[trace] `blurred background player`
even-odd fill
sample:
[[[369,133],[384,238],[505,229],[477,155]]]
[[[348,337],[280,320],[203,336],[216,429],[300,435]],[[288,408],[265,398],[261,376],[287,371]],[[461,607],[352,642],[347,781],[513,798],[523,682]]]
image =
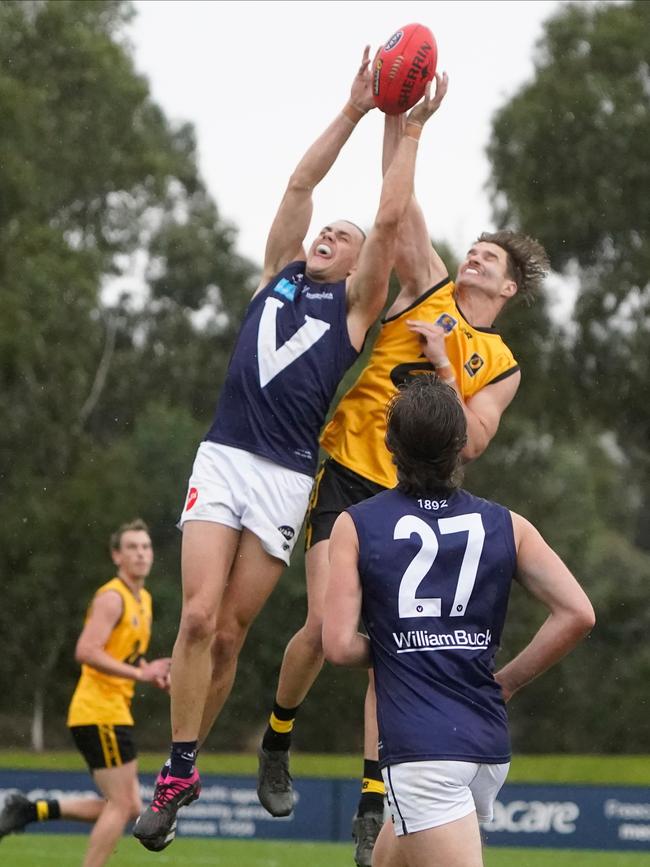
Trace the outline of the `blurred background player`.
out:
[[[371,862],[377,867],[483,867],[479,822],[491,819],[493,803],[509,769],[510,745],[505,701],[569,652],[594,626],[594,613],[589,600],[564,564],[527,520],[497,504],[476,497],[458,488],[459,468],[467,430],[466,416],[455,390],[433,374],[418,376],[390,402],[386,441],[397,465],[398,487],[351,507],[336,520],[329,547],[331,572],[325,602],[323,639],[326,657],[337,665],[374,666],[380,741],[379,755],[393,822],[383,826]],[[513,578],[548,609],[549,616],[522,653],[493,675],[494,657],[499,646]],[[369,636],[357,632],[360,616]]]
[[[153,549],[146,524],[139,519],[121,526],[110,538],[111,556],[118,574],[98,589],[89,607],[84,626],[77,643],[75,657],[82,665],[82,672],[70,705],[67,722],[76,745],[87,763],[93,779],[103,798],[79,798],[31,801],[19,793],[9,795],[0,814],[0,837],[22,829],[31,822],[64,819],[94,823],[83,863],[84,867],[101,867],[111,855],[128,822],[136,818],[141,808],[131,705],[136,681],[168,689],[170,659],[157,659],[148,663],[144,657],[150,641],[152,618],[151,596],[144,586],[153,564]]]
[[[496,432],[502,415],[517,391],[521,377],[516,361],[493,324],[504,305],[517,294],[527,298],[535,295],[548,267],[547,254],[537,242],[522,234],[506,231],[482,234],[460,265],[455,283],[450,280],[446,266],[433,247],[421,209],[413,195],[397,236],[395,267],[401,290],[385,316],[366,369],[338,406],[320,441],[329,456],[318,473],[307,518],[306,557],[308,608],[306,622],[286,646],[274,706],[261,746],[267,754],[278,756],[268,768],[283,767],[269,781],[261,780],[261,786],[271,794],[261,802],[272,815],[286,815],[293,801],[287,758],[295,716],[323,665],[321,632],[323,604],[328,575],[328,541],[336,517],[346,508],[396,484],[395,466],[384,444],[386,404],[399,386],[413,375],[434,369],[457,393],[467,421],[468,437],[461,457],[466,461],[479,457]],[[362,867],[370,865],[373,845],[383,820],[384,785],[378,766],[374,692],[371,679],[365,707],[364,767],[362,792],[353,829],[356,845],[355,861]],[[404,123],[404,116],[386,116],[382,165],[385,171],[393,157]],[[445,75],[438,93],[443,97],[448,83]]]
[[[183,609],[172,661],[171,696],[172,742],[170,758],[158,777],[153,801],[139,819],[133,832],[145,847],[158,852],[173,839],[177,810],[199,796],[200,783],[195,761],[198,744],[203,741],[231,691],[240,652],[250,625],[266,602],[289,558],[306,511],[318,457],[318,437],[339,381],[361,349],[368,330],[385,304],[397,230],[411,196],[418,141],[423,125],[438,106],[428,93],[411,114],[383,183],[377,215],[366,241],[357,226],[342,219],[325,227],[305,254],[303,243],[311,219],[313,188],[325,177],[357,123],[373,105],[367,48],[345,107],[307,152],[291,177],[267,240],[261,284],[248,308],[233,353],[212,426],[197,453],[182,518]]]

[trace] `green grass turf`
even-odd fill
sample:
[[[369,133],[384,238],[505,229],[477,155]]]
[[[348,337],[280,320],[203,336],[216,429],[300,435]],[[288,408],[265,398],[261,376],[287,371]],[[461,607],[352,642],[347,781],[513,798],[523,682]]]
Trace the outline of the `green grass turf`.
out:
[[[650,780],[650,755],[612,755],[537,755],[514,757],[508,779],[509,783],[530,782],[625,785],[648,785]],[[292,757],[292,773],[297,776],[357,778],[362,768],[360,756],[307,754],[295,753]],[[20,751],[0,750],[0,768],[67,770],[85,770],[85,765],[79,754],[74,752],[55,752],[38,754]],[[200,768],[204,773],[255,776],[257,771],[257,758],[251,754],[213,754],[206,752],[200,756]],[[157,772],[165,758],[164,754],[142,754],[139,759],[141,771]]]
[[[117,853],[109,861],[110,867],[138,867],[208,865],[212,867],[298,867],[353,867],[352,846],[344,844],[316,844],[297,842],[275,842],[180,839],[162,853],[150,853],[143,849],[132,839],[126,838],[119,845]],[[648,867],[648,853],[633,854],[497,848],[485,850],[486,867],[563,867]],[[61,835],[26,835],[11,835],[0,843],[0,863],[17,867],[70,867],[80,864],[86,841],[83,836]]]

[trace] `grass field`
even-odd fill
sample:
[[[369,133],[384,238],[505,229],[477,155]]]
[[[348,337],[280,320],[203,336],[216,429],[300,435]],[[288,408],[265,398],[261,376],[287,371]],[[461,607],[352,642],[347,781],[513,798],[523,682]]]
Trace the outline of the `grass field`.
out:
[[[648,785],[650,781],[650,755],[533,755],[535,756],[514,756],[508,778],[509,783],[526,782],[619,785]],[[293,753],[291,759],[292,773],[297,776],[357,778],[362,765],[359,756]],[[64,770],[85,770],[85,764],[77,752],[54,752],[38,754],[27,752],[0,750],[0,768]],[[200,768],[204,773],[255,776],[257,772],[257,757],[251,754],[213,754],[206,752],[200,756]],[[145,772],[158,772],[166,756],[162,754],[142,754],[139,758],[140,769]]]
[[[314,867],[353,867],[352,847],[344,844],[315,844],[296,842],[213,841],[180,839],[164,852],[153,854],[143,849],[133,840],[126,838],[110,861],[111,867],[189,867],[193,865],[210,865],[214,867]],[[646,854],[605,853],[549,850],[503,849],[486,850],[485,867],[598,867],[648,867],[650,856]],[[75,867],[81,863],[85,840],[80,836],[27,834],[5,838],[0,845],[0,863],[9,867]]]

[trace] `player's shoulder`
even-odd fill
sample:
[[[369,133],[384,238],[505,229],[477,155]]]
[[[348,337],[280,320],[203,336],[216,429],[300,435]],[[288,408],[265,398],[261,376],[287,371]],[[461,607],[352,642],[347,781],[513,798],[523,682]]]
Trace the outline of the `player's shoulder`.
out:
[[[403,496],[397,488],[392,488],[378,493],[353,505],[349,506],[346,511],[353,515],[371,513],[380,510],[385,509],[387,505],[398,500]]]
[[[91,607],[93,611],[102,611],[107,614],[121,615],[126,603],[126,589],[124,584],[118,576],[110,579],[99,587],[96,591],[91,602]]]
[[[472,511],[500,516],[509,522],[511,513],[508,507],[503,505],[497,501],[478,496],[470,492],[463,488],[459,488],[450,498],[451,502],[455,508],[465,511]]]
[[[417,316],[418,309],[431,301],[435,301],[437,305],[445,303],[453,304],[453,296],[456,285],[446,273],[439,280],[429,287],[420,291],[415,291],[403,288],[398,294],[382,321],[385,324],[406,316]]]
[[[98,587],[94,594],[96,598],[111,591],[113,591],[123,597],[126,589],[122,580],[118,577],[114,576]]]

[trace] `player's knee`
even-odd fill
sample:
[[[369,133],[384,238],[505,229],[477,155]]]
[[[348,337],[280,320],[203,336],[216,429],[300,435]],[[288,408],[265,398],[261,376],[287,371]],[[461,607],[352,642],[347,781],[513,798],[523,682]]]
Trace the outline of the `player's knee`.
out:
[[[219,628],[215,636],[212,647],[213,663],[216,671],[218,671],[225,665],[236,659],[243,643],[247,631],[233,625],[233,627]]]
[[[197,606],[188,606],[182,613],[179,631],[179,637],[190,643],[201,643],[212,639],[215,629],[215,618],[211,613]]]
[[[302,629],[302,638],[307,650],[312,654],[323,654],[322,633],[322,624],[323,626],[322,616],[320,615],[310,615],[307,619]]]

